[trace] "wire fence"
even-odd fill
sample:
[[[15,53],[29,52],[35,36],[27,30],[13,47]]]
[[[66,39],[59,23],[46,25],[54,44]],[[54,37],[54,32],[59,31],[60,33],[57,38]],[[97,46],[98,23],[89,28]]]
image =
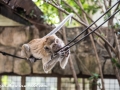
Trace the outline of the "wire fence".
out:
[[[39,76],[16,76],[2,75],[1,78],[1,82],[0,86],[1,86],[0,90],[75,90],[75,82],[73,78],[67,77],[68,78],[64,77],[55,77],[47,76],[49,77]],[[120,90],[120,87],[118,83],[117,79],[104,79],[105,85],[105,90]],[[80,86],[80,90],[92,90],[91,85],[92,87],[92,82],[87,78],[78,78],[78,81]],[[96,84],[93,84],[97,86],[96,90],[102,90],[100,89],[101,87],[101,81],[99,78]],[[58,79],[59,78],[61,79]]]

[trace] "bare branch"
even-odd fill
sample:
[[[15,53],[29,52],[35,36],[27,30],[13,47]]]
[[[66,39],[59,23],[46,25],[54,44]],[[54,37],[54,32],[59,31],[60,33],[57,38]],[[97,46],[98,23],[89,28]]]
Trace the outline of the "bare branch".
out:
[[[51,0],[55,5],[60,6],[53,0]]]
[[[112,0],[109,0],[109,7],[111,7]]]
[[[75,0],[75,3],[79,6],[83,13],[85,13],[86,16],[93,22],[94,22],[92,18],[85,12],[80,3],[81,2],[78,2]],[[97,26],[96,23],[95,25]],[[79,1],[80,0],[78,0],[78,1]]]
[[[107,10],[108,6],[107,8],[107,1],[105,0],[103,0],[104,2],[105,9]]]
[[[90,76],[92,76],[92,72],[91,74],[90,70],[88,70],[88,68],[83,64],[82,60],[79,60],[80,64],[86,71]],[[79,59],[81,59],[77,56],[76,54],[76,58]]]
[[[119,2],[117,6],[114,11],[114,12],[118,10],[120,4]]]
[[[84,14],[93,22],[94,22],[92,18],[86,13],[82,6],[82,4],[80,0],[77,1],[75,0],[76,4],[79,6],[83,13]],[[94,25],[97,27],[97,26],[96,22]],[[98,29],[100,33],[102,32],[100,31],[102,30]],[[84,17],[84,18],[88,19],[85,17]],[[83,14],[83,16],[84,16],[84,15]]]
[[[80,19],[81,20],[84,22],[85,22],[81,17],[74,9],[73,7],[72,7],[67,3],[63,0],[64,3],[76,14]]]
[[[117,52],[117,54],[119,62],[120,64],[120,52],[119,48],[120,50],[118,38],[115,32],[114,36],[115,34],[115,41]]]

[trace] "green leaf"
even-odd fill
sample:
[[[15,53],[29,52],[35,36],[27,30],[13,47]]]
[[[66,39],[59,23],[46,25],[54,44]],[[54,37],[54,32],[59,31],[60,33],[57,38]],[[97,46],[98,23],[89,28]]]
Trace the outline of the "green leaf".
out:
[[[94,76],[92,76],[88,79],[90,80],[94,79]]]
[[[92,73],[92,75],[89,79],[89,80],[98,79],[99,78],[99,74],[95,73]]]
[[[115,58],[112,58],[111,60],[113,64],[119,68],[120,68],[120,65]]]
[[[118,62],[113,58],[111,60],[113,64],[114,62],[114,64]]]
[[[120,68],[120,64],[116,63],[116,65],[119,69]]]
[[[95,77],[99,77],[99,75],[95,73],[93,73],[94,78]]]

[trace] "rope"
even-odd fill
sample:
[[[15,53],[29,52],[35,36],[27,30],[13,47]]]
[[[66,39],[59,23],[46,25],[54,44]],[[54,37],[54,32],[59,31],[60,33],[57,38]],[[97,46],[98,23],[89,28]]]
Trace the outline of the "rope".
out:
[[[102,15],[94,22],[85,29],[77,36],[67,44],[63,47],[57,51],[57,52],[63,49],[67,46],[69,45],[74,41],[81,35],[86,31],[99,20],[107,13],[114,7],[119,3],[120,3],[120,0],[119,0],[111,7]],[[92,33],[94,32],[105,23],[113,16],[120,11],[118,10],[105,21],[99,26],[89,33],[83,37],[78,41],[73,44],[74,45],[69,46],[69,48],[70,48],[82,40],[88,36]]]
[[[92,31],[91,32],[87,34],[79,40],[75,42],[75,43],[68,47],[70,48],[76,44],[81,41],[88,36],[93,33],[98,29],[111,18],[120,11],[120,9],[118,10],[106,20],[100,25]]]
[[[1,54],[5,56],[8,55],[6,56],[10,56],[16,58],[27,60],[27,58],[25,58],[14,55],[1,51],[0,52]],[[34,57],[35,60],[42,60],[37,58],[36,58]]]

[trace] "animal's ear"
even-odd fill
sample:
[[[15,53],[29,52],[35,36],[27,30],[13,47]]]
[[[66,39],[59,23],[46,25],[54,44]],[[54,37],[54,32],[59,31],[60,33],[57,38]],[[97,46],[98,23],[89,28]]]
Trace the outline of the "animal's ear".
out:
[[[23,44],[23,46],[26,50],[27,51],[29,52],[30,50],[30,48],[28,44]]]
[[[30,48],[28,44],[23,44],[21,52],[21,56],[28,58],[30,57]]]

